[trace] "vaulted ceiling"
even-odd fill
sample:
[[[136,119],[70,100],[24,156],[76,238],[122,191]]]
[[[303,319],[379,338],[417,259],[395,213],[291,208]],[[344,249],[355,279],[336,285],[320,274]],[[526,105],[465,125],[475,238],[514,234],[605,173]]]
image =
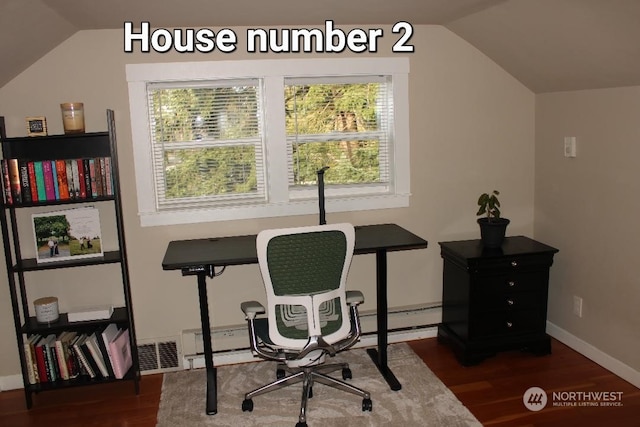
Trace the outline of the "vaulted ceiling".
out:
[[[122,28],[125,21],[150,22],[153,27],[177,28],[181,27],[218,28],[237,26],[320,25],[330,18],[337,24],[383,25],[405,20],[413,25],[430,24],[443,25],[480,50],[529,88],[536,93],[640,85],[640,0],[279,0],[0,0],[0,88],[52,49],[80,30]]]

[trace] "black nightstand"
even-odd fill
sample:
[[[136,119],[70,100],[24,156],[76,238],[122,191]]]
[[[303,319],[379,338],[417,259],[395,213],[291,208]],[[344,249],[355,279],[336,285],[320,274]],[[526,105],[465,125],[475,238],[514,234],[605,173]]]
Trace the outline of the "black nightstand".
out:
[[[438,340],[452,346],[457,357],[464,366],[476,364],[499,351],[518,349],[523,349],[539,355],[549,354],[551,350],[550,338],[546,333],[546,322],[549,270],[557,249],[523,236],[506,237],[501,249],[485,249],[480,240],[440,242],[442,257],[444,261],[443,280],[443,307],[442,322],[438,328]]]

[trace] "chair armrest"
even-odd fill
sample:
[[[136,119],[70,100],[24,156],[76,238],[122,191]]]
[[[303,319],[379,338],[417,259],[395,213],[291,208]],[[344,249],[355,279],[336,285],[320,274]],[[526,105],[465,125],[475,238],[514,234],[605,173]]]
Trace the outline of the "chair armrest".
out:
[[[264,306],[260,303],[256,301],[247,301],[241,303],[241,308],[245,315],[249,319],[253,319],[258,314],[262,314],[266,312]]]
[[[361,291],[353,290],[348,290],[350,291],[346,291],[346,301],[348,305],[354,305],[360,304],[364,302],[364,297],[362,292]]]

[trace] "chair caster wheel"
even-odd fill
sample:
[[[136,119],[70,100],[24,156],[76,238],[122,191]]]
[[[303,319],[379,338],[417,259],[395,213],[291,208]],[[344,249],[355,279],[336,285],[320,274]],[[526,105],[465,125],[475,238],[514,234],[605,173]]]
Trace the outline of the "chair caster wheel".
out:
[[[244,412],[249,411],[250,413],[253,409],[253,403],[252,399],[244,399],[242,403],[242,411]]]
[[[371,412],[372,410],[372,400],[370,399],[363,399],[362,404],[362,412],[367,411]]]
[[[342,376],[343,380],[352,379],[352,370],[351,372],[350,368],[343,368],[342,371]]]
[[[276,372],[276,379],[281,379],[285,377],[286,373],[284,369],[277,369]]]
[[[296,427],[307,427],[307,423],[305,422],[298,422],[296,425]]]

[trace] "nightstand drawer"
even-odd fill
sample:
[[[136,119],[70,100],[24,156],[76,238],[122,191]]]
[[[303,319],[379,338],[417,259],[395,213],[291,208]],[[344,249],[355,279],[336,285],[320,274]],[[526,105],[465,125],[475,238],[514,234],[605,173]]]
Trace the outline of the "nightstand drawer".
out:
[[[539,311],[533,310],[527,310],[525,311],[488,313],[478,317],[471,325],[470,335],[475,338],[504,335],[513,335],[531,333],[536,333],[544,330],[544,322]]]
[[[473,287],[472,292],[479,297],[484,294],[491,293],[517,292],[526,291],[546,291],[548,280],[548,270],[544,270],[532,271],[525,274],[518,274],[514,273],[506,274],[498,274],[489,276],[477,277],[473,279]]]
[[[483,293],[477,297],[477,301],[474,305],[475,312],[480,313],[509,310],[509,311],[532,310],[544,310],[546,307],[546,299],[544,299],[540,292],[510,292],[508,293]]]
[[[484,259],[475,259],[468,262],[470,272],[475,273],[485,273],[487,272],[494,273],[528,271],[539,269],[548,269],[552,263],[553,256],[548,254],[538,254],[534,255],[516,255]]]

